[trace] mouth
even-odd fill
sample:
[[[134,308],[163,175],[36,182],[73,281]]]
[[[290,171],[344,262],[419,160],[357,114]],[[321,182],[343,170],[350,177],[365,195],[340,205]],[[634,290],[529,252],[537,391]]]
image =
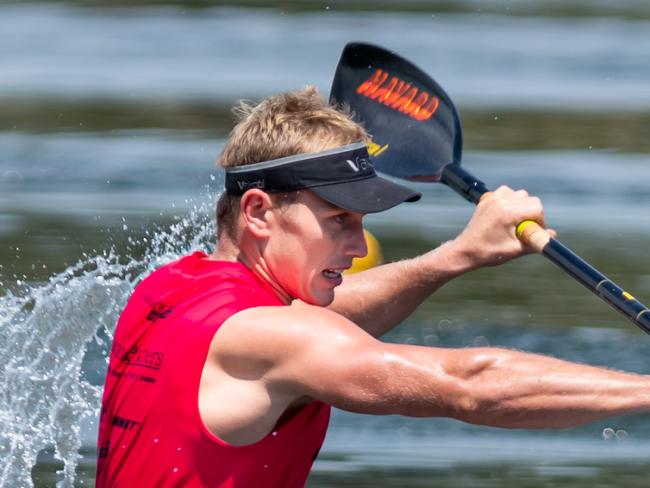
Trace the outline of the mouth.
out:
[[[327,279],[337,285],[342,282],[342,273],[347,268],[330,268],[322,271],[322,275]]]

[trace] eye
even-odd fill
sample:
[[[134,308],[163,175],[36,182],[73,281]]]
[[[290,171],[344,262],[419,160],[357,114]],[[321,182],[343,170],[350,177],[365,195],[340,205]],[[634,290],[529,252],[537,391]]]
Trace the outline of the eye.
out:
[[[347,215],[345,214],[338,214],[333,217],[335,222],[342,225],[343,224],[347,221]]]

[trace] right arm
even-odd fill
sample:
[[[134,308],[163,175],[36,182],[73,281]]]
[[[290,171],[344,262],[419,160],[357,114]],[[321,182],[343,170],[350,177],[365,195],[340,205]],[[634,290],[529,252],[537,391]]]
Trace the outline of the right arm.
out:
[[[360,330],[341,316],[317,308],[292,325],[291,337],[283,338],[282,353],[268,378],[272,387],[295,396],[309,396],[345,410],[373,414],[396,414],[421,417],[438,416],[451,417],[470,423],[509,428],[558,428],[574,426],[611,416],[650,411],[650,378],[560,360],[549,357],[496,348],[447,349],[382,343]]]

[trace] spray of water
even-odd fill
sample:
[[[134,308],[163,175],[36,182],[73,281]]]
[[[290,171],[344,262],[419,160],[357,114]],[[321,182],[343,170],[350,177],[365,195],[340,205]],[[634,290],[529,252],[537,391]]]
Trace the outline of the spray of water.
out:
[[[81,424],[88,419],[97,417],[103,388],[93,385],[83,378],[82,363],[91,341],[103,344],[105,358],[110,344],[100,337],[111,338],[117,318],[136,284],[153,270],[195,249],[205,249],[214,234],[212,219],[214,195],[210,195],[203,202],[195,205],[189,214],[166,229],[146,232],[142,242],[129,241],[135,246],[143,246],[147,249],[143,257],[134,258],[129,251],[125,257],[112,250],[93,256],[88,256],[44,284],[32,285],[21,283],[20,291],[0,296],[0,486],[32,487],[31,471],[41,450],[53,447],[55,456],[65,465],[59,475],[58,487],[73,487],[75,478],[75,471],[81,455]]]

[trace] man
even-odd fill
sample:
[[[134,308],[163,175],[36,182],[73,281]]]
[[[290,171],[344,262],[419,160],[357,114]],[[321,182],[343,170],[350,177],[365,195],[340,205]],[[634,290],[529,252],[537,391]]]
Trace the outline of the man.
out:
[[[302,487],[325,436],[330,405],[354,412],[416,416],[446,416],[474,423],[513,428],[569,427],[612,415],[646,411],[650,406],[650,380],[645,377],[574,364],[547,357],[494,348],[443,349],[384,343],[376,339],[398,324],[428,296],[451,278],[478,267],[502,263],[528,252],[515,237],[515,225],[526,218],[545,224],[541,202],[525,192],[502,187],[480,203],[466,228],[456,239],[414,259],[385,265],[343,279],[342,272],[367,252],[362,223],[364,215],[420,198],[418,193],[378,177],[368,159],[364,130],[343,113],[327,106],[314,89],[270,97],[255,107],[245,106],[219,161],[226,170],[226,191],[217,205],[218,230],[216,251],[210,256],[198,252],[157,270],[137,287],[118,323],[105,389],[99,439],[97,486],[175,486]]]

